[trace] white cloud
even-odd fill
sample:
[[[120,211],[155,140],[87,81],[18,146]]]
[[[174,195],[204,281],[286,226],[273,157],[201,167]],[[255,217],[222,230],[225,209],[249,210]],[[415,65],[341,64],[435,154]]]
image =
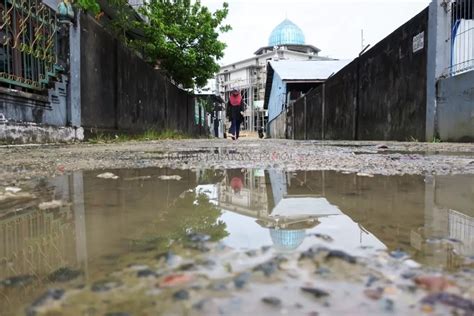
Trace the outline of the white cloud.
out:
[[[294,1],[270,0],[229,0],[229,15],[226,21],[234,29],[220,37],[228,46],[226,50],[224,59],[218,62],[225,64],[231,63],[249,57],[259,48],[268,44],[268,38],[273,28],[287,17],[299,26],[305,34],[307,44],[315,45],[322,50],[321,55],[344,59],[355,57],[361,49],[361,30],[364,30],[365,43],[373,45],[388,35],[404,23],[428,6],[430,0],[366,0],[362,1],[340,0],[298,0]],[[222,6],[223,1],[213,0],[201,0],[203,4],[214,10]]]

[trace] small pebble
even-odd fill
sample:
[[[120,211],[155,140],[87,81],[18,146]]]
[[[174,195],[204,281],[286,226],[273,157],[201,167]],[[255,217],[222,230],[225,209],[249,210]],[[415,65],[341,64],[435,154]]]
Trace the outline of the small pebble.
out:
[[[37,314],[37,309],[39,308],[45,304],[50,300],[54,300],[55,301],[59,300],[64,296],[65,290],[61,289],[49,289],[48,291],[43,294],[33,302],[31,306],[29,306],[26,310],[26,315],[29,316],[36,316]]]
[[[108,172],[107,172],[105,173],[104,173],[97,175],[97,178],[106,179],[113,179],[115,180],[119,178],[118,176],[112,173]]]
[[[393,258],[398,259],[400,259],[408,257],[408,254],[407,253],[400,250],[398,250],[390,252],[390,256]]]
[[[173,298],[176,300],[188,300],[190,296],[189,292],[186,290],[179,290],[173,294]]]
[[[277,307],[281,306],[282,303],[280,299],[276,297],[270,296],[272,297],[266,297],[262,298],[262,302],[264,302],[264,303],[272,306]]]
[[[369,298],[373,300],[379,300],[382,296],[384,292],[382,288],[379,288],[375,289],[368,289],[364,290],[364,294]]]
[[[246,254],[248,257],[256,257],[257,255],[257,251],[255,250],[249,250],[251,251],[247,251]]]
[[[304,292],[309,293],[316,297],[317,298],[326,297],[324,296],[329,296],[329,293],[323,290],[317,288],[307,287],[303,287],[300,289]]]
[[[385,311],[389,312],[393,312],[394,310],[395,304],[394,306],[394,301],[390,299],[384,299],[383,302]]]
[[[52,282],[67,282],[77,278],[78,277],[82,274],[82,272],[78,270],[73,270],[69,268],[65,267],[64,267],[55,271],[51,274],[49,276],[49,280]]]
[[[100,293],[101,292],[106,292],[111,290],[117,287],[121,284],[118,282],[107,280],[100,280],[102,281],[98,281],[92,284],[91,289],[92,292]]]
[[[0,280],[0,285],[4,286],[5,287],[20,287],[28,285],[32,283],[34,279],[33,276],[29,275],[18,275],[20,276],[15,276],[2,280]]]
[[[242,272],[244,273],[241,273],[233,279],[236,288],[241,289],[244,287],[249,280],[251,276],[251,273],[247,272]]]
[[[137,277],[142,278],[153,276],[156,276],[156,273],[153,271],[149,269],[143,269],[145,270],[141,270],[137,272]]]
[[[210,240],[211,239],[209,235],[202,234],[198,233],[191,233],[187,236],[189,240],[189,241],[197,243],[202,242],[206,242]]]
[[[348,254],[342,251],[338,250],[332,250],[327,254],[326,259],[326,260],[330,260],[336,258],[347,262],[353,264],[355,264],[357,261],[355,257]]]
[[[366,284],[366,287],[371,287],[373,284],[374,283],[378,281],[379,279],[376,277],[372,275],[370,275]]]

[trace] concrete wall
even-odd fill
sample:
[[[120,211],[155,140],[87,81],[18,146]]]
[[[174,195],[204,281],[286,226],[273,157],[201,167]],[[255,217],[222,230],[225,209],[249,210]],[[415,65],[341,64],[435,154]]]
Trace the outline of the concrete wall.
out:
[[[54,83],[54,87],[43,94],[38,94],[0,87],[0,112],[10,124],[21,123],[32,123],[53,126],[66,126],[68,122],[67,95],[67,78],[62,75],[62,81]]]
[[[426,98],[427,70],[427,55],[428,8],[412,19],[359,58],[360,64],[358,123],[358,139],[369,140],[405,140],[416,139],[421,141],[425,139]],[[418,34],[423,38],[423,45],[417,50],[414,46],[414,39]]]
[[[474,71],[470,71],[453,77],[439,80],[438,84],[437,109],[438,130],[439,136],[442,141],[474,141]]]
[[[150,129],[160,130],[169,129],[194,134],[199,130],[194,123],[194,116],[195,98],[185,91],[178,88],[170,82],[157,70],[145,62],[133,52],[124,47],[89,16],[81,15],[81,46],[85,48],[81,50],[81,85],[82,125],[87,133],[99,130],[130,132],[140,132]]]
[[[61,81],[54,83],[54,87],[48,91],[45,95],[37,94],[0,87],[0,141],[4,143],[18,143],[22,144],[27,143],[32,143],[65,142],[83,139],[83,134],[81,126],[71,126],[71,109],[68,105],[67,96],[67,76],[61,76]]]
[[[412,19],[326,81],[324,87],[319,90],[313,90],[294,104],[295,121],[295,138],[300,139],[365,140],[425,140],[427,67],[427,43],[428,9],[426,9]],[[306,112],[303,106],[306,101]],[[415,41],[417,37],[423,41]]]
[[[355,60],[332,77],[328,79],[325,85],[325,89],[324,126],[323,124],[325,139],[333,140],[342,139],[347,140],[354,139],[355,119],[355,109],[357,102],[357,64],[358,60]],[[318,115],[322,116],[322,113]]]

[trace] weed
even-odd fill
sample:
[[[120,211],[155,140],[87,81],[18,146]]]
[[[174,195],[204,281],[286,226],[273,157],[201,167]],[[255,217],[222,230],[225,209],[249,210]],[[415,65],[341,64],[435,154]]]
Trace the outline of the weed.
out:
[[[88,140],[90,144],[109,143],[116,143],[132,141],[146,141],[159,140],[174,139],[172,140],[191,138],[190,136],[180,132],[172,130],[157,131],[153,129],[149,129],[143,133],[135,135],[124,134],[120,134],[113,136],[109,134],[99,133],[94,136]]]

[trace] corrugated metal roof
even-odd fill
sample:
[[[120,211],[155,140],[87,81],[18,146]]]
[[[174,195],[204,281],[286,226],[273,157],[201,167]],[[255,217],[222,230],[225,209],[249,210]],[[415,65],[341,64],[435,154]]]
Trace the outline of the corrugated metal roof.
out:
[[[350,60],[331,60],[323,61],[319,60],[315,61],[310,60],[306,61],[299,61],[281,60],[279,61],[271,61],[270,64],[273,69],[279,76],[283,80],[324,80],[344,67],[352,61]]]

